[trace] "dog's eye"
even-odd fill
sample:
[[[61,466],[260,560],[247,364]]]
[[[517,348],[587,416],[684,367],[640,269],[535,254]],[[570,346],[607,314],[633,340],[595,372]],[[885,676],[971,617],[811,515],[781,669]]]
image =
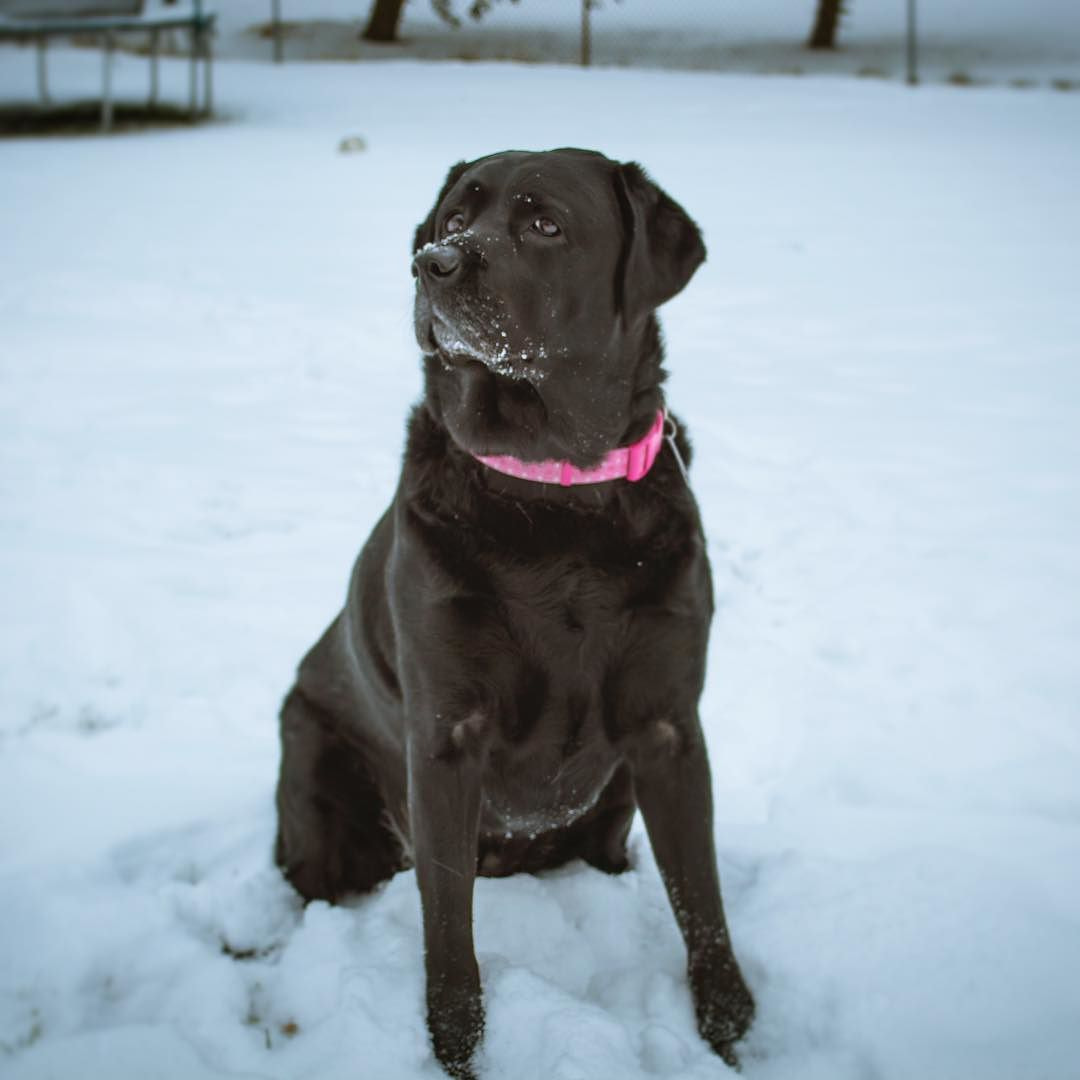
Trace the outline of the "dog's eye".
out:
[[[554,237],[560,235],[561,231],[558,225],[550,219],[545,217],[540,217],[533,221],[531,228],[535,231],[546,237]]]
[[[443,227],[444,234],[452,234],[460,232],[464,228],[465,222],[464,215],[459,212],[451,214],[446,220]]]

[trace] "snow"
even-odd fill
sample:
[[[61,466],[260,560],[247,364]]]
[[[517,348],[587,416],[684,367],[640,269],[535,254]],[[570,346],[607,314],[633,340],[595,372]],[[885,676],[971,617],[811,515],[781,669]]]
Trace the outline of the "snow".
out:
[[[473,64],[263,65],[229,60],[216,69],[222,121],[189,131],[0,144],[0,852],[0,1075],[19,1079],[438,1078],[425,1036],[418,895],[411,872],[345,907],[300,906],[271,864],[277,707],[297,661],[341,604],[351,560],[394,489],[405,414],[419,391],[419,356],[411,335],[410,238],[451,162],[508,147],[588,146],[640,161],[703,225],[711,256],[687,290],[664,309],[673,405],[697,445],[692,477],[705,517],[719,605],[702,714],[711,746],[722,878],[733,938],[760,1007],[743,1055],[747,1080],[1066,1079],[1080,1058],[1080,664],[1080,307],[1075,303],[1080,96],[1043,90],[907,88],[882,82]],[[489,1015],[482,1075],[542,1080],[724,1077],[730,1073],[695,1034],[680,941],[640,825],[630,874],[613,879],[578,865],[544,876],[479,881],[475,929]],[[57,49],[51,64],[56,95],[97,84],[97,55]],[[32,79],[32,52],[0,50],[0,90],[12,97]],[[141,93],[146,62],[120,57],[118,86]],[[181,62],[163,71],[163,92],[184,93]],[[337,153],[354,136],[366,152]]]

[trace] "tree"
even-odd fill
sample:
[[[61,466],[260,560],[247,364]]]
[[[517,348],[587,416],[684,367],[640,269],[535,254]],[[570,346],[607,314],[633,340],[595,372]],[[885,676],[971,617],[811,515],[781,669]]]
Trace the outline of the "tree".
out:
[[[846,13],[845,0],[818,0],[818,6],[814,26],[807,44],[810,49],[833,49],[839,24],[842,17]]]
[[[370,41],[384,43],[396,41],[398,28],[405,0],[375,0],[365,29],[362,34],[363,39]]]

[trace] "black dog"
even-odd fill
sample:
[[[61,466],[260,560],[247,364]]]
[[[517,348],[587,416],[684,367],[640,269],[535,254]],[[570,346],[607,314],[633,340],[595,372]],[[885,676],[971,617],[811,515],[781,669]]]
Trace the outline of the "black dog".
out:
[[[710,575],[697,507],[679,466],[689,447],[680,435],[663,445],[662,350],[655,309],[684,287],[706,254],[696,224],[637,167],[579,149],[542,153],[506,152],[454,167],[414,240],[415,331],[424,355],[425,395],[410,421],[400,485],[356,563],[344,609],[305,659],[283,707],[277,860],[303,897],[332,899],[371,889],[401,869],[415,864],[423,909],[429,1028],[436,1056],[452,1077],[473,1077],[472,1057],[483,1030],[482,994],[471,934],[474,876],[541,871],[578,857],[611,874],[627,869],[626,838],[639,806],[688,951],[688,970],[701,1034],[728,1062],[755,1009],[728,941],[713,847],[710,772],[697,714],[712,606]]]

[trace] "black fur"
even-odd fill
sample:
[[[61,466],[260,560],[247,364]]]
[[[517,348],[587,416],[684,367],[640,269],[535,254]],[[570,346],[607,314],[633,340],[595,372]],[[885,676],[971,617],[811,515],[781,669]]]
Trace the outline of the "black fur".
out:
[[[369,890],[407,865],[415,865],[423,903],[429,1027],[436,1055],[451,1076],[473,1077],[472,1057],[483,1028],[482,994],[472,943],[471,899],[474,876],[540,871],[577,858],[611,874],[627,870],[626,839],[635,808],[640,808],[688,950],[688,971],[702,1034],[728,1061],[754,1010],[728,941],[713,850],[709,768],[697,715],[712,606],[710,575],[697,507],[668,447],[643,479],[564,488],[505,477],[475,460],[472,453],[511,454],[526,460],[565,459],[585,467],[645,434],[662,404],[662,346],[654,308],[684,287],[705,254],[698,227],[641,170],[580,149],[539,154],[509,152],[454,166],[415,238],[416,334],[425,358],[425,396],[411,416],[399,489],[357,560],[344,608],[303,662],[283,709],[277,860],[303,897],[330,899]]]

